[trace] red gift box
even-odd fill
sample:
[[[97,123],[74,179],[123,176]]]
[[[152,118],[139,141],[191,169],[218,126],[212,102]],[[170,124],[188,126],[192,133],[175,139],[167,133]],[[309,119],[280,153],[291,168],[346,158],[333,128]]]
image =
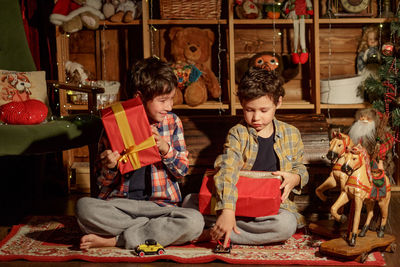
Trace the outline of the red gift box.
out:
[[[271,172],[253,171],[241,171],[239,174],[239,179],[236,185],[238,192],[238,198],[236,204],[235,216],[254,217],[259,217],[272,215],[276,215],[279,210],[281,202],[281,190],[279,189],[281,182],[281,176],[272,175]],[[202,214],[207,215],[215,215],[216,196],[214,178],[215,171],[207,171],[204,176],[199,195],[199,209]]]
[[[123,174],[150,164],[161,161],[160,155],[153,135],[152,134],[150,125],[142,103],[140,98],[137,97],[124,102],[119,102],[114,104],[108,108],[102,110],[102,121],[104,126],[113,151],[117,150],[121,155],[118,165],[119,170]]]

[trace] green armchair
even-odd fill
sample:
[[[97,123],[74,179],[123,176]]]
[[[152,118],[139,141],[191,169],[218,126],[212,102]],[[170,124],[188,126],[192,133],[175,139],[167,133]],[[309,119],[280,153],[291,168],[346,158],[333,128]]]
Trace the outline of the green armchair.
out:
[[[20,156],[33,155],[57,152],[87,145],[89,146],[90,176],[90,180],[91,196],[97,195],[97,188],[93,173],[95,157],[97,152],[97,146],[103,126],[97,110],[97,94],[104,92],[104,88],[88,86],[79,86],[53,81],[47,81],[47,87],[49,95],[49,100],[54,99],[54,95],[58,96],[59,90],[64,90],[75,91],[88,94],[88,108],[86,114],[77,114],[69,116],[60,116],[57,101],[50,103],[55,118],[43,123],[35,125],[10,125],[4,124],[0,125],[0,160],[5,156]]]
[[[93,171],[94,161],[97,150],[97,143],[102,130],[102,124],[97,112],[97,94],[104,92],[103,88],[87,86],[75,86],[70,84],[48,81],[47,86],[49,102],[53,116],[47,122],[36,125],[8,125],[0,122],[0,205],[1,209],[0,224],[15,224],[28,214],[37,214],[45,205],[53,205],[52,201],[46,201],[48,196],[59,196],[64,206],[68,204],[65,194],[69,177],[62,159],[62,151],[87,145],[89,146],[89,156],[91,175],[91,193],[94,197],[97,193]],[[25,72],[36,71],[37,68],[29,48],[21,14],[24,10],[19,7],[20,1],[10,0],[3,0],[0,12],[0,29],[2,36],[0,47],[0,70],[4,70]],[[88,108],[85,114],[77,114],[61,117],[59,113],[59,101],[57,93],[61,90],[68,90],[77,91],[88,94]],[[44,61],[50,60],[49,58],[44,57]],[[43,90],[44,96],[47,91]],[[37,47],[39,43],[33,45]],[[43,82],[43,87],[47,83]]]

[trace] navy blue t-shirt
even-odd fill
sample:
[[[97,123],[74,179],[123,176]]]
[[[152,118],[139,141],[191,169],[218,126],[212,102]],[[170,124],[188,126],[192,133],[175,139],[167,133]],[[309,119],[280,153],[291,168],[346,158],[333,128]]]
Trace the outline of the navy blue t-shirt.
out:
[[[129,188],[128,197],[129,199],[142,200],[147,200],[150,198],[151,194],[151,166],[149,165],[125,174],[125,179],[129,179]]]
[[[252,168],[253,171],[275,171],[279,170],[279,161],[273,147],[274,143],[274,135],[273,133],[270,137],[266,138],[261,137],[259,136],[257,137],[259,146],[259,148],[255,162]]]

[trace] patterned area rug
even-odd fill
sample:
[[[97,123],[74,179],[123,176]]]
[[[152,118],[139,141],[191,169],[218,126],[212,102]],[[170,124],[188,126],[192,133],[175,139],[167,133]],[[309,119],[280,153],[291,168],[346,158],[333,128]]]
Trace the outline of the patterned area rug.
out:
[[[79,240],[82,235],[76,223],[75,218],[71,216],[55,217],[31,217],[25,224],[14,226],[11,232],[0,244],[0,261],[22,260],[39,261],[58,261],[81,260],[93,262],[148,262],[168,260],[180,263],[205,263],[219,260],[227,263],[242,264],[308,265],[367,265],[382,266],[386,263],[379,252],[371,253],[366,261],[362,264],[352,261],[339,261],[319,254],[318,248],[322,240],[312,236],[301,233],[297,233],[284,243],[265,246],[250,246],[234,245],[230,254],[213,254],[212,249],[216,245],[212,243],[201,243],[182,246],[170,246],[165,249],[166,255],[147,255],[140,258],[128,250],[117,248],[97,248],[84,252],[79,249]]]

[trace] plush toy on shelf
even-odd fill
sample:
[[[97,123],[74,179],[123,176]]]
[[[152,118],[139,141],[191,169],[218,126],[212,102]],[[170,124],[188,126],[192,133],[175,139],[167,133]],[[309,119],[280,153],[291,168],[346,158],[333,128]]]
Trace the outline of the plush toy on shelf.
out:
[[[122,0],[106,0],[103,6],[103,11],[105,18],[111,21],[111,22],[120,23],[122,22],[127,23],[131,22],[135,19],[140,18],[142,10],[142,1]]]
[[[218,81],[215,75],[207,65],[210,60],[211,54],[211,48],[214,41],[214,33],[209,29],[202,29],[195,27],[174,27],[170,29],[169,35],[171,42],[171,54],[173,58],[173,65],[178,78],[183,83],[174,100],[174,104],[182,104],[183,101],[190,106],[197,106],[202,104],[207,101],[208,97],[217,98],[221,97],[221,89]],[[184,74],[188,78],[183,78]]]
[[[361,41],[359,45],[357,57],[357,68],[358,74],[363,76],[363,80],[364,79],[371,75],[377,78],[378,70],[380,66],[381,60],[381,55],[379,45],[378,36],[379,31],[378,27],[374,26],[369,26],[364,30]]]
[[[104,15],[100,10],[102,6],[102,0],[58,0],[55,5],[51,15],[50,16],[50,22],[62,28],[64,32],[71,33],[76,32],[80,30],[84,27],[93,30],[99,28],[99,20],[104,20]]]
[[[264,6],[264,10],[265,18],[270,19],[279,19],[281,15],[281,4],[282,3],[273,1],[270,3],[265,3]]]
[[[290,59],[290,55],[285,54],[281,55],[270,51],[262,51],[264,52],[259,52],[249,58],[243,58],[239,60],[235,63],[235,79],[236,83],[239,83],[241,78],[247,70],[251,67],[256,67],[265,69],[269,71],[274,71],[278,77],[280,77],[285,83],[289,81],[295,77],[299,72],[299,64],[293,64]]]
[[[305,28],[305,23],[304,19],[309,17],[313,15],[313,9],[312,4],[310,0],[288,0],[284,6],[284,10],[287,18],[293,20],[294,36],[294,40],[292,57],[292,61],[295,65],[299,63],[304,64],[308,61],[309,53],[307,53],[305,35],[306,37]],[[298,49],[299,38],[300,38],[300,42],[301,51],[302,52],[298,53]]]
[[[262,9],[252,0],[236,0],[235,12],[238,18],[241,19],[262,19],[263,15],[262,13]]]
[[[105,92],[97,95],[97,108],[103,108],[107,107],[118,100],[118,97],[120,85],[119,81],[95,80],[92,74],[82,65],[77,62],[67,61],[65,64],[66,79],[68,83],[77,84],[88,85],[100,87],[104,88]],[[89,96],[85,93],[75,93],[73,94],[69,94],[70,101],[75,104],[87,104],[88,100],[87,97]]]

